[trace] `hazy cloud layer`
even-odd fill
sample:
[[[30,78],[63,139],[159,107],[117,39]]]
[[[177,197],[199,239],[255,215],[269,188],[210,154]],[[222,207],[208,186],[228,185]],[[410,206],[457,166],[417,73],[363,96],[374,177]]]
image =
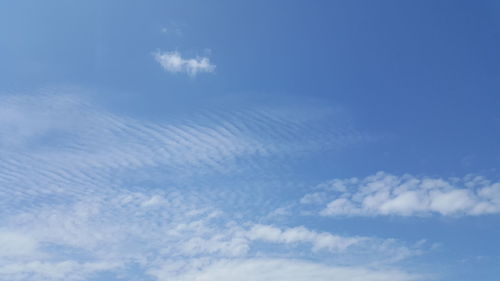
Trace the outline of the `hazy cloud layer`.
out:
[[[260,281],[264,280],[283,281],[344,281],[348,280],[353,281],[399,281],[422,280],[420,277],[396,270],[378,270],[355,267],[335,267],[322,264],[298,260],[288,259],[269,259],[258,258],[252,259],[221,260],[214,262],[200,262],[203,266],[195,265],[189,266],[185,273],[178,276],[172,277],[170,268],[155,270],[150,273],[158,277],[158,280],[189,281]]]

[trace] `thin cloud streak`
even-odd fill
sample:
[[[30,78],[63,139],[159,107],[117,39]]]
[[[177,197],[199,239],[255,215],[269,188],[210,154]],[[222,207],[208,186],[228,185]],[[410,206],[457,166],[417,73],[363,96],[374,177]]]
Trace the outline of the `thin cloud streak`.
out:
[[[257,258],[253,259],[223,260],[214,262],[200,261],[187,265],[176,265],[173,267],[166,267],[162,269],[152,270],[151,274],[157,277],[159,281],[164,281],[168,280],[179,281],[201,280],[206,281],[259,281],[263,280],[284,281],[343,281],[347,280],[354,281],[401,281],[422,280],[420,276],[396,270],[370,269],[358,267],[338,267],[298,260],[288,259],[274,259]],[[187,271],[179,276],[172,276],[172,273],[179,269]]]

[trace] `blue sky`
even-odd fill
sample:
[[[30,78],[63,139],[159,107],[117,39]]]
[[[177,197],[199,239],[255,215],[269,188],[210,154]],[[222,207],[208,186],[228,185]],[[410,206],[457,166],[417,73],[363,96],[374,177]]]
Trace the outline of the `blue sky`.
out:
[[[495,1],[176,1],[3,1],[0,6],[0,280],[179,281],[322,281],[497,280],[500,273],[500,145],[500,82],[500,5]]]

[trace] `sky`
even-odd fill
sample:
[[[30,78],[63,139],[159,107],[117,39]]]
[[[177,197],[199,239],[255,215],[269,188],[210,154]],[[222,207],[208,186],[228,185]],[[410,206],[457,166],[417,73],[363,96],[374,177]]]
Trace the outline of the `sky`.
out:
[[[272,1],[132,0],[88,1],[23,0],[0,2],[0,281],[326,281],[497,281],[500,273],[500,55],[500,4],[496,1],[388,1]]]

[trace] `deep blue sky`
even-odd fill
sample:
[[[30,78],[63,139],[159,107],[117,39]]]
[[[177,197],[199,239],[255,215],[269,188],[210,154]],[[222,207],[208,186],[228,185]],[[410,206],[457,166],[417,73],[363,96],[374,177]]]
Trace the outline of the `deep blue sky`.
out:
[[[33,244],[24,252],[0,247],[15,254],[0,255],[0,280],[9,266],[22,264],[20,273],[4,276],[10,280],[31,278],[60,280],[29,265],[34,262],[73,262],[80,271],[66,271],[83,280],[137,280],[144,277],[153,280],[211,280],[234,266],[236,276],[247,276],[232,259],[240,261],[242,266],[259,265],[258,256],[278,260],[287,268],[303,267],[326,273],[313,278],[345,278],[355,278],[333,272],[336,267],[397,270],[412,276],[385,276],[394,280],[498,280],[500,251],[496,238],[500,233],[500,145],[500,3],[494,1],[47,1],[3,1],[0,5],[0,162],[1,205],[7,215],[0,215],[0,243]],[[157,237],[134,232],[140,224],[160,225],[173,214],[181,214],[176,225],[150,226],[149,232],[159,232],[192,221],[178,205],[164,203],[168,211],[126,212],[112,198],[135,192],[138,208],[161,205],[177,193],[194,209],[213,209],[225,214],[217,221],[203,221],[211,231],[191,232],[181,239],[246,236],[250,249],[232,256],[222,251],[219,244],[194,254],[188,251],[176,259],[188,264],[203,255],[211,261],[197,273],[165,274],[173,239],[156,243],[143,242]],[[258,224],[292,230],[302,226],[312,232],[380,240],[347,251],[340,260],[336,251],[325,253],[313,246],[311,253],[300,245],[290,251],[288,243],[316,243],[311,233],[295,241],[257,237],[252,226]],[[44,208],[59,210],[58,215],[90,209],[86,204],[96,200],[103,203],[91,222],[69,219],[76,227],[48,235],[55,227]],[[116,215],[136,218],[120,230],[127,238],[106,241],[118,231],[112,227],[93,241],[66,238],[76,231],[93,233],[101,221],[112,226]],[[160,64],[159,53],[169,62],[175,52],[184,61],[210,60],[210,65],[194,75],[185,69],[173,70]],[[83,262],[104,262],[110,270],[83,270]],[[395,261],[375,263],[385,257],[408,251],[408,255]],[[133,243],[146,243],[147,261]],[[338,191],[331,186],[335,179],[350,188]],[[271,250],[261,249],[260,240],[276,243]],[[239,226],[239,231],[222,232],[230,224]],[[99,249],[105,247],[117,256],[104,255]],[[191,191],[208,202],[191,199]],[[340,197],[351,205],[334,205]],[[303,273],[281,273],[284,279]],[[22,231],[34,232],[31,238],[20,235]],[[307,194],[319,194],[306,204]],[[350,186],[347,179],[354,177],[359,180]],[[372,194],[378,203],[366,203]],[[380,253],[369,247],[381,248],[389,248]],[[386,246],[392,237],[397,245]],[[271,273],[273,261],[267,261]]]

